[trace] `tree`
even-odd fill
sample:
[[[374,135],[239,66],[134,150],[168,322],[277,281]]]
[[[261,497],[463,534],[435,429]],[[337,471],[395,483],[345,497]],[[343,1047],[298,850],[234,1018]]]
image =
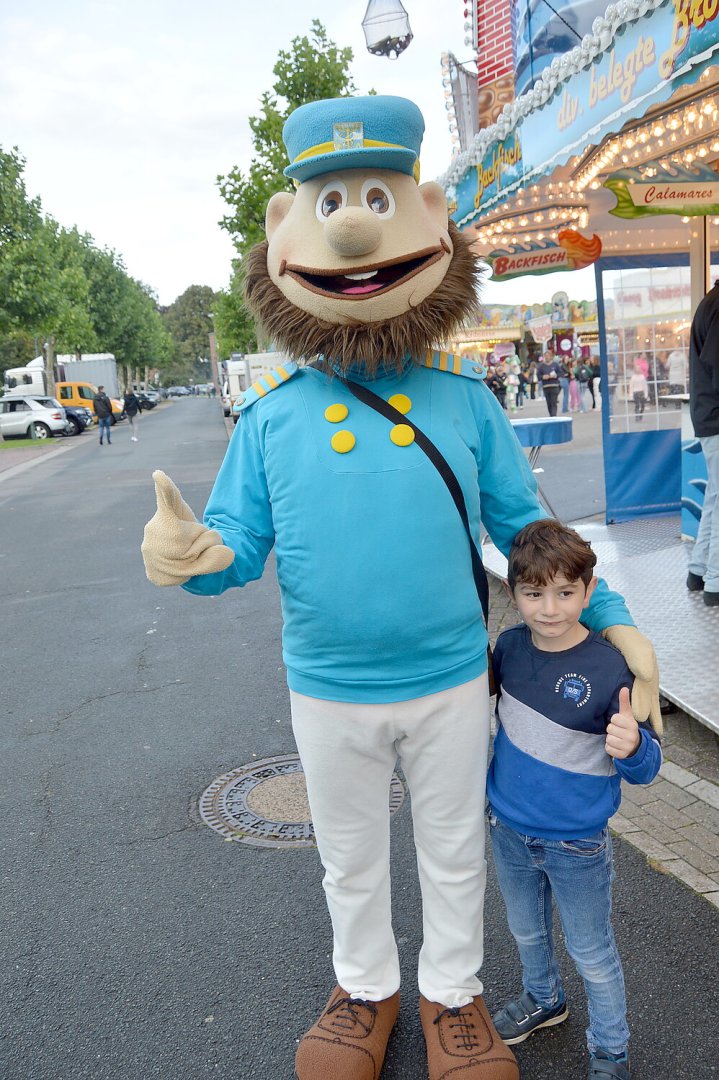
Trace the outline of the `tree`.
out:
[[[264,225],[266,206],[272,195],[281,190],[294,191],[293,183],[282,174],[288,160],[281,134],[284,122],[294,109],[308,102],[325,98],[348,96],[357,91],[348,68],[353,56],[351,48],[340,48],[328,38],[324,27],[319,20],[313,20],[310,36],[294,37],[289,51],[281,50],[273,70],[276,80],[271,90],[263,93],[260,99],[261,114],[250,118],[255,155],[245,176],[239,168],[233,168],[227,175],[218,177],[219,190],[231,210],[219,223],[231,236],[239,257],[233,264],[233,272],[229,290],[219,297],[216,324],[220,356],[226,357],[233,351],[253,351],[257,346],[254,324],[242,301],[242,257],[257,243],[264,239]]]
[[[52,236],[43,219],[39,199],[29,200],[23,178],[25,162],[16,149],[7,154],[0,149],[0,334],[20,329],[35,330],[41,321],[53,311],[53,293],[51,263]]]
[[[273,70],[276,80],[271,90],[263,93],[260,100],[262,114],[249,118],[256,156],[250,164],[247,178],[237,167],[218,179],[221,194],[233,211],[221,220],[221,226],[229,232],[239,253],[244,254],[256,243],[264,238],[264,220],[266,205],[272,195],[281,190],[294,190],[292,182],[282,174],[288,160],[281,135],[285,120],[294,109],[310,101],[350,95],[357,91],[348,69],[353,56],[351,48],[339,49],[336,44],[328,39],[324,26],[316,18],[312,23],[311,38],[306,36],[293,38],[290,51],[280,51]]]
[[[205,382],[210,380],[208,363],[210,356],[209,336],[212,331],[218,295],[208,286],[192,285],[169,306],[162,311],[163,324],[173,343],[172,371],[177,380]]]

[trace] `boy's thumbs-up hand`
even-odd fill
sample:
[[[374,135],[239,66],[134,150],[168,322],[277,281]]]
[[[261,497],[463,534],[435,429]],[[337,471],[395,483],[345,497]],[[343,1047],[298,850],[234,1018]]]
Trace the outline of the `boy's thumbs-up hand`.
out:
[[[629,688],[621,687],[619,695],[619,711],[614,713],[607,728],[605,747],[607,754],[614,758],[623,759],[630,757],[637,751],[641,742],[641,735],[631,707]]]
[[[153,473],[158,510],[145,527],[141,549],[147,576],[152,583],[161,586],[182,584],[194,575],[217,572],[227,568],[234,561],[234,552],[223,544],[220,534],[197,522],[191,510],[170,478],[158,470]]]

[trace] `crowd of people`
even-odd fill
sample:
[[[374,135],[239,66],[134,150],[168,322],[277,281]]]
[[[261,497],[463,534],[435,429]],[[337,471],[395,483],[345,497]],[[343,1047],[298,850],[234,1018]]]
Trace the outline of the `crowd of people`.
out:
[[[545,399],[549,416],[556,416],[559,407],[562,413],[584,412],[597,408],[600,371],[599,358],[595,356],[588,359],[572,359],[556,356],[553,349],[549,348],[538,358],[528,358],[522,361],[515,356],[500,359],[488,365],[486,383],[504,408],[510,411],[524,408],[526,400]]]

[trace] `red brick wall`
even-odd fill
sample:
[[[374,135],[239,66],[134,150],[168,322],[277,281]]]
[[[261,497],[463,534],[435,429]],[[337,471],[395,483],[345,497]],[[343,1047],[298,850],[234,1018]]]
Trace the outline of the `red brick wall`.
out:
[[[512,72],[514,67],[514,53],[512,29],[514,16],[514,0],[477,0],[478,10],[478,80],[480,88]]]

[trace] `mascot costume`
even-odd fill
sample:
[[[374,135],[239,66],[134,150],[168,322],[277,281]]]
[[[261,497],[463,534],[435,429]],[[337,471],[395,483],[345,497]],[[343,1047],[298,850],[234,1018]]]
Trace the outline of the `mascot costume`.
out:
[[[259,379],[245,395],[235,430],[200,525],[168,476],[155,472],[158,511],[146,527],[142,551],[149,580],[207,597],[259,578],[274,545],[283,612],[283,651],[290,693],[293,729],[305,776],[333,931],[333,963],[337,984],[317,1022],[300,1041],[295,1066],[299,1080],[377,1080],[398,1013],[400,972],[391,919],[388,788],[398,757],[410,788],[423,911],[423,942],[418,961],[419,1005],[431,1080],[517,1080],[519,1066],[493,1027],[482,997],[483,899],[486,873],[483,811],[490,725],[486,630],[475,586],[467,534],[437,467],[420,447],[423,431],[436,445],[458,479],[475,543],[482,523],[505,554],[518,529],[544,516],[524,453],[476,363],[438,350],[475,310],[479,269],[468,242],[449,219],[445,194],[437,183],[419,184],[418,163],[424,124],[416,105],[399,97],[370,96],[312,102],[291,113],[283,132],[297,194],[277,193],[266,208],[266,237],[247,257],[246,301],[270,338],[293,359]],[[599,582],[584,621],[619,646],[636,676],[633,705],[640,719],[658,715],[658,680],[652,647],[634,626],[622,599]],[[391,419],[354,395],[359,385],[395,407]]]

